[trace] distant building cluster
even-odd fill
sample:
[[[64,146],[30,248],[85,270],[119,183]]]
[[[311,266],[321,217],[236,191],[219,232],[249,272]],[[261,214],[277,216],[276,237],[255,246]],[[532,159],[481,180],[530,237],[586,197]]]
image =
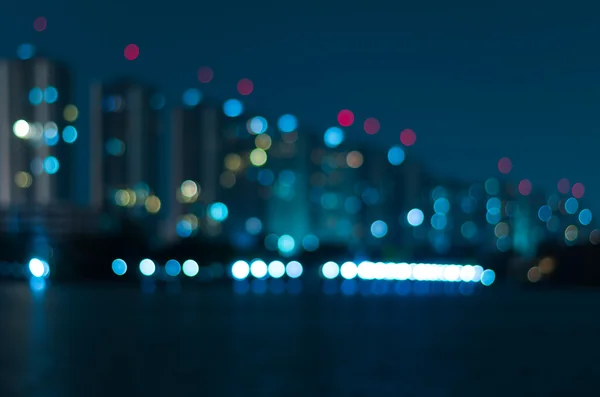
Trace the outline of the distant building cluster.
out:
[[[205,98],[197,88],[184,91],[181,102],[167,113],[166,99],[152,87],[126,80],[90,86],[90,109],[82,110],[73,103],[71,77],[68,68],[52,60],[23,56],[21,60],[0,61],[0,202],[2,231],[9,232],[34,225],[71,233],[111,231],[124,217],[140,223],[148,233],[167,243],[198,236],[223,240],[240,249],[259,246],[286,256],[317,249],[321,246],[347,246],[353,250],[383,249],[408,255],[423,249],[442,255],[488,250],[515,251],[525,255],[532,254],[539,242],[550,239],[568,244],[600,242],[600,232],[592,227],[592,212],[584,206],[577,188],[562,180],[556,192],[545,193],[532,188],[528,180],[515,184],[500,177],[512,166],[504,159],[499,174],[477,184],[437,177],[427,171],[409,150],[415,138],[411,130],[403,131],[401,143],[386,150],[366,147],[346,139],[344,127],[355,116],[340,113],[339,126],[332,126],[320,134],[305,127],[292,113],[272,118],[246,111],[242,99],[234,98],[219,102]],[[75,161],[76,150],[85,152],[89,163],[84,167]],[[77,124],[80,111],[86,111],[90,126]],[[87,204],[77,203],[76,192],[86,190]],[[380,125],[372,120],[367,127],[374,132]]]

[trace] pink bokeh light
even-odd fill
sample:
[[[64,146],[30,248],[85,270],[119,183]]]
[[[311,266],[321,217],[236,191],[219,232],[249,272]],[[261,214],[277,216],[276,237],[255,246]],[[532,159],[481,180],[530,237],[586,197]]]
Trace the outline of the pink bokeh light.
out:
[[[348,127],[352,125],[354,122],[354,115],[352,111],[345,109],[339,112],[337,117],[338,121],[339,124],[344,127]]]
[[[34,20],[33,26],[35,31],[40,32],[44,31],[47,27],[47,20],[45,17],[41,16]]]
[[[531,194],[532,190],[532,184],[530,180],[526,179],[524,179],[519,183],[518,187],[519,193],[523,195],[524,196],[528,196]]]
[[[498,170],[503,174],[508,174],[511,172],[512,168],[512,163],[509,157],[502,157],[498,162]]]
[[[411,129],[404,129],[400,134],[400,140],[403,145],[408,147],[414,145],[416,141],[416,133]]]
[[[559,180],[557,186],[558,191],[562,194],[568,194],[571,188],[571,186],[569,181],[567,178],[563,178]]]
[[[197,75],[198,79],[201,83],[208,83],[213,80],[214,75],[213,70],[209,67],[204,66],[199,68]]]
[[[379,132],[380,128],[380,124],[378,120],[374,118],[368,118],[364,123],[364,130],[367,134],[372,135],[376,134]]]
[[[575,198],[579,199],[583,197],[585,193],[585,188],[583,184],[578,182],[579,183],[575,183],[572,188],[572,194]]]
[[[138,46],[134,44],[130,44],[126,46],[124,51],[124,55],[127,60],[132,61],[138,58],[140,51]]]
[[[242,95],[247,96],[245,95],[250,95],[253,91],[254,85],[253,87],[253,83],[250,79],[244,78],[238,82],[237,87],[238,92]]]

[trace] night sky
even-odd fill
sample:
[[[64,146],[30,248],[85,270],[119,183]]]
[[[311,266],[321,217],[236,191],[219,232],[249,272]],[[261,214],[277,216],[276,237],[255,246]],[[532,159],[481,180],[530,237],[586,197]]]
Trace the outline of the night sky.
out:
[[[247,106],[272,118],[284,113],[296,113],[301,126],[309,126],[318,133],[335,124],[338,111],[347,108],[355,112],[358,121],[347,130],[351,139],[372,141],[374,145],[398,144],[400,130],[411,127],[417,134],[417,144],[410,149],[435,171],[474,182],[497,174],[497,160],[507,155],[514,163],[511,179],[531,178],[533,185],[555,190],[560,177],[586,184],[586,205],[599,210],[600,183],[596,177],[596,157],[600,146],[600,22],[600,7],[580,8],[565,6],[563,2],[499,3],[494,7],[479,1],[461,5],[438,1],[400,5],[393,1],[252,1],[232,0],[221,2],[110,0],[91,2],[70,0],[52,1],[31,0],[3,4],[0,15],[0,57],[15,57],[18,44],[33,43],[43,54],[69,62],[75,72],[78,86],[77,104],[84,114],[78,126],[83,136],[87,130],[88,85],[90,81],[128,75],[156,84],[167,96],[167,106],[180,103],[183,90],[197,86],[206,94],[223,100],[238,96],[235,85],[240,78],[251,78],[256,89],[245,101]],[[197,80],[197,68],[206,65],[215,70],[213,82],[202,85]],[[361,128],[367,117],[380,119],[381,131],[370,137]],[[123,57],[124,47],[132,42],[140,46],[140,57],[131,63]],[[33,20],[41,15],[48,19],[47,29],[40,33],[33,30]]]

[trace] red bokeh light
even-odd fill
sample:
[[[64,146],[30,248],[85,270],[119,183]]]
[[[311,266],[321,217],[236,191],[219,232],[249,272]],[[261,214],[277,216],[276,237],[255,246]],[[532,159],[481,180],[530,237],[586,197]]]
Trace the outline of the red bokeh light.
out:
[[[408,147],[414,145],[416,141],[416,136],[415,132],[411,129],[404,129],[400,134],[400,140],[403,145]]]
[[[585,188],[583,184],[578,182],[579,183],[575,183],[572,188],[572,194],[575,198],[579,199],[583,197],[585,192]]]
[[[523,195],[523,196],[527,196],[531,194],[532,190],[532,183],[528,179],[524,179],[519,183],[518,187],[519,193]]]
[[[354,122],[354,115],[352,111],[345,109],[339,112],[337,117],[338,121],[339,124],[344,127],[348,127],[352,125]]]
[[[254,87],[253,86],[253,82],[247,78],[243,78],[238,82],[237,87],[238,92],[242,95],[250,95],[252,92]]]
[[[379,132],[380,128],[380,124],[378,120],[374,118],[368,118],[364,123],[364,129],[367,134],[372,135],[376,134]]]
[[[130,44],[126,46],[124,51],[124,55],[127,60],[132,61],[138,58],[140,51],[138,46],[134,44]]]
[[[47,21],[45,17],[39,17],[35,19],[33,24],[34,30],[38,31],[36,32],[41,32],[45,30],[47,26]]]
[[[560,179],[557,185],[557,188],[560,193],[564,194],[568,194],[569,191],[571,187],[570,184],[569,180],[567,178],[564,178]]]
[[[512,168],[512,164],[511,160],[507,157],[502,157],[498,162],[498,170],[503,174],[508,174],[511,172]]]
[[[202,83],[208,83],[213,80],[214,73],[213,75],[213,70],[209,67],[203,66],[205,67],[200,67],[197,74],[198,80]]]

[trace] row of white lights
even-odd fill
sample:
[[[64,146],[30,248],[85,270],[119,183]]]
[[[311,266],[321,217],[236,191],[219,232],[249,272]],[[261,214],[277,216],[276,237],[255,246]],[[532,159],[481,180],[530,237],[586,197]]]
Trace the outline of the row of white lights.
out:
[[[329,279],[335,279],[339,277],[346,279],[353,279],[357,278],[365,280],[401,280],[424,281],[459,282],[479,282],[487,286],[491,285],[495,279],[495,274],[493,270],[489,269],[485,270],[479,265],[460,265],[452,264],[446,265],[438,264],[416,263],[395,263],[371,262],[365,261],[358,264],[351,262],[345,262],[341,266],[334,262],[327,262],[321,268],[321,273],[324,278]]]
[[[396,280],[458,282],[467,282],[480,283],[487,286],[491,285],[495,280],[495,272],[490,269],[484,270],[480,265],[471,265],[412,263],[389,263],[364,261],[359,263],[345,262],[341,266],[334,262],[330,261],[321,266],[321,275],[326,279],[335,279],[340,277],[347,280],[357,278],[365,280]],[[249,262],[241,260],[237,261],[231,266],[231,276],[237,280],[244,280],[251,276],[257,279],[289,277],[290,278],[299,278],[303,273],[303,265],[297,261],[291,261],[286,264],[280,261],[273,261],[268,264],[259,258]],[[186,260],[181,266],[177,260],[168,260],[164,266],[166,273],[170,276],[176,277],[181,273],[189,277],[195,277],[199,271],[199,264],[193,260]],[[155,274],[157,267],[154,261],[150,259],[143,259],[139,264],[139,271],[144,276],[151,276]],[[120,276],[124,275],[128,269],[125,261],[121,259],[115,259],[112,264],[113,272]]]

